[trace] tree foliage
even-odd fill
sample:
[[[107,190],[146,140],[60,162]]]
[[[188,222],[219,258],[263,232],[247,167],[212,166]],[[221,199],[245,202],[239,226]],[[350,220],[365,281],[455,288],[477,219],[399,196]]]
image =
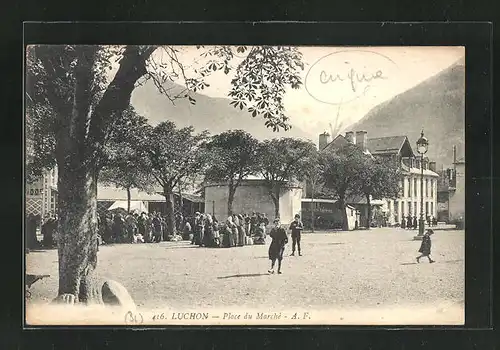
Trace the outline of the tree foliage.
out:
[[[99,176],[99,181],[105,184],[112,184],[119,188],[126,189],[128,194],[130,194],[130,189],[134,188],[151,193],[154,192],[152,179],[140,145],[144,143],[147,137],[147,120],[136,112],[132,106],[122,113],[122,117],[116,120],[111,128],[111,132],[108,134],[101,160],[103,168]]]
[[[363,167],[367,156],[356,146],[350,143],[335,150],[333,152],[323,153],[320,160],[321,172],[321,181],[325,189],[339,201],[342,214],[342,230],[348,230],[347,214],[345,210],[348,197],[355,196],[359,193],[358,180],[358,175]]]
[[[229,95],[233,100],[231,103],[234,107],[242,109],[246,108],[254,117],[261,116],[266,120],[265,125],[277,132],[281,127],[285,130],[290,129],[289,118],[285,113],[283,101],[287,86],[297,90],[302,84],[299,72],[305,68],[302,59],[302,54],[295,47],[265,46],[263,47],[251,47],[245,59],[241,62],[236,71],[236,75],[232,81],[232,88]],[[243,47],[240,51],[247,51]]]
[[[264,179],[267,188],[275,206],[275,216],[279,218],[279,199],[282,189],[295,180],[301,180],[305,178],[305,174],[306,165],[310,158],[316,151],[315,145],[310,142],[299,139],[291,138],[264,140],[260,145],[257,153],[259,160],[259,172]]]
[[[387,162],[382,159],[372,158],[367,157],[364,164],[359,170],[357,174],[357,178],[359,193],[366,196],[370,196],[375,199],[394,199],[398,197],[401,191],[400,184],[402,177],[401,173],[397,166],[391,162]]]
[[[330,152],[322,154],[320,158],[321,174],[321,182],[323,187],[330,195],[339,200],[344,209],[342,214],[345,214],[345,207],[349,198],[358,198],[361,196],[367,200],[368,212],[367,220],[369,221],[371,216],[371,199],[390,199],[395,198],[399,195],[401,174],[397,166],[362,152],[358,146],[349,143]],[[344,216],[343,225],[343,229],[347,230],[347,217]],[[371,222],[367,222],[368,229]]]
[[[174,224],[174,207],[173,196],[175,188],[186,179],[189,179],[196,174],[202,173],[207,165],[208,157],[203,145],[207,141],[208,135],[207,131],[195,135],[193,127],[187,127],[178,129],[173,122],[167,121],[159,124],[155,127],[148,128],[147,136],[142,144],[143,154],[147,157],[149,170],[151,175],[157,184],[162,187],[167,203],[167,234],[173,234]]]
[[[91,286],[93,272],[97,264],[96,190],[99,172],[106,162],[108,149],[106,145],[116,121],[121,119],[125,110],[129,107],[131,95],[135,88],[149,80],[172,102],[179,98],[188,98],[191,103],[195,103],[192,93],[203,89],[208,85],[205,80],[209,73],[222,70],[227,75],[233,68],[230,63],[238,52],[241,56],[229,94],[237,108],[254,107],[256,112],[249,110],[253,116],[260,115],[266,120],[266,125],[276,130],[289,127],[283,106],[283,95],[286,87],[300,87],[300,81],[297,72],[301,65],[300,56],[296,49],[259,47],[246,48],[218,47],[200,48],[201,55],[209,60],[201,64],[201,69],[194,69],[182,59],[178,47],[145,45],[112,46],[58,45],[35,45],[27,48],[26,67],[26,109],[27,133],[30,149],[27,170],[32,174],[40,173],[42,169],[58,165],[59,185],[59,297],[70,295],[77,301],[90,302],[98,294]],[[155,167],[166,171],[161,177],[163,185],[172,184],[189,168],[188,163],[196,163],[193,153],[187,152],[187,159],[175,159],[177,163],[164,163],[165,154],[149,158],[154,163]],[[166,81],[178,81],[187,88],[181,91],[168,91]],[[154,130],[161,133],[163,129],[173,131],[174,127],[164,124]],[[257,92],[254,96],[248,91],[249,77]],[[179,132],[191,140],[189,132]],[[256,106],[246,105],[255,102]],[[175,155],[182,151],[174,150]]]
[[[211,161],[206,171],[206,181],[227,182],[229,191],[228,200],[228,215],[232,215],[232,205],[236,190],[240,185],[242,180],[249,175],[256,172],[258,141],[250,134],[242,130],[231,130],[213,136],[211,140],[206,144],[206,148],[211,157]]]

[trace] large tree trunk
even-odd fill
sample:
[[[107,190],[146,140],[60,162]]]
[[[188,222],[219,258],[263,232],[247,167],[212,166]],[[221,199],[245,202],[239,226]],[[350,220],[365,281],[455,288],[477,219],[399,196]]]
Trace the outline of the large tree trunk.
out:
[[[280,202],[279,204],[280,190],[281,190],[279,186],[275,186],[275,188],[274,189],[270,191],[270,196],[274,204],[275,210],[275,218],[280,218]]]
[[[340,199],[339,202],[341,208],[342,224],[342,229],[343,231],[347,231],[349,230],[347,213],[346,210],[346,204],[344,199]]]
[[[233,214],[233,210],[232,210],[235,194],[236,190],[236,186],[234,184],[230,184],[229,187],[228,199],[227,206],[227,212],[228,216],[231,216]]]
[[[59,210],[58,231],[59,284],[58,297],[71,294],[75,302],[90,303],[102,303],[102,298],[95,288],[95,276],[94,271],[97,265],[97,170],[87,142],[87,135],[91,97],[90,90],[92,75],[92,68],[95,57],[96,47],[89,46],[79,49],[77,64],[75,68],[75,79],[71,115],[61,116],[56,146],[56,153],[58,168],[58,206]]]
[[[60,167],[58,172],[59,206],[59,221],[58,225],[59,234],[58,245],[59,267],[59,286],[58,295],[73,294],[76,302],[91,303],[101,303],[102,299],[95,289],[95,278],[94,271],[97,265],[97,250],[98,246],[97,235],[97,184],[96,177],[92,170],[82,165],[78,167]]]
[[[127,194],[127,213],[130,213],[131,202],[131,198],[130,187],[128,187],[126,188]]]
[[[166,201],[166,235],[173,235],[174,233],[175,227],[174,204],[174,195],[173,188],[168,186],[165,186],[163,190],[164,190],[164,194]],[[164,240],[166,240],[166,237],[163,237]]]
[[[366,195],[367,207],[367,219],[366,228],[369,229],[370,229],[371,223],[371,219],[372,213],[371,206],[370,195]]]
[[[72,296],[74,301],[87,303],[102,302],[100,290],[96,288],[94,271],[97,265],[97,196],[98,156],[108,128],[112,120],[128,107],[131,94],[138,79],[146,73],[145,62],[157,47],[128,46],[125,50],[117,73],[94,110],[91,113],[93,78],[95,74],[93,68],[99,46],[85,46],[75,47],[76,65],[74,69],[73,80],[68,79],[68,69],[60,62],[61,57],[53,47],[39,45],[35,50],[48,76],[46,87],[47,98],[57,114],[57,132],[56,154],[58,169],[58,203],[59,211],[58,230],[59,284],[58,297]],[[66,88],[58,85],[62,81],[73,85],[73,100],[68,100],[67,95],[61,96],[60,91]]]
[[[180,185],[179,186],[179,192],[178,190],[179,198],[179,214],[183,216],[184,216],[183,206],[183,202],[182,189]]]

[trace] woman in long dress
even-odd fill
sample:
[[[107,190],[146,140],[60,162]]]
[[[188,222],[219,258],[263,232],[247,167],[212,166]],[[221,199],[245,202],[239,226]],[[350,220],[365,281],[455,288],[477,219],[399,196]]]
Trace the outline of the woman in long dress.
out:
[[[237,216],[239,224],[237,228],[238,230],[238,246],[242,247],[243,246],[245,245],[245,237],[246,239],[244,226],[245,224],[244,219],[242,215],[241,214],[237,215]]]
[[[215,217],[213,219],[213,229],[214,243],[214,247],[221,247],[222,243],[220,237],[220,232],[219,223]]]
[[[239,241],[239,234],[238,230],[239,224],[239,220],[236,214],[233,214],[232,216],[233,226],[232,231],[234,238],[234,246],[239,246],[240,242]]]
[[[235,241],[236,237],[235,232],[235,227],[232,216],[229,216],[226,221],[226,234],[228,238],[227,239],[228,244],[227,247],[234,247],[236,242]]]
[[[204,234],[203,238],[204,240],[203,245],[206,247],[213,247],[214,238],[213,231],[213,220],[211,215],[209,214],[205,214],[204,227]]]

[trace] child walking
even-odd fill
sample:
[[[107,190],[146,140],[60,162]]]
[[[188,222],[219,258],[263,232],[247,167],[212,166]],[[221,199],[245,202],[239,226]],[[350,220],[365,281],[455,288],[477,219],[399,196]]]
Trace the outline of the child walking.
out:
[[[418,263],[419,263],[421,258],[423,257],[427,257],[429,261],[429,263],[434,263],[435,261],[431,259],[430,254],[431,256],[431,237],[434,233],[433,229],[428,229],[424,235],[423,234],[422,242],[420,248],[418,252],[422,254],[416,258],[417,262]]]

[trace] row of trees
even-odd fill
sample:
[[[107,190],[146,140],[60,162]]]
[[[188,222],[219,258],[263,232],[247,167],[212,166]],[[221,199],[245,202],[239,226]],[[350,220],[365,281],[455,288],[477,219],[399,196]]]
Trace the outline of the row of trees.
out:
[[[32,163],[27,166],[28,176],[41,174],[43,168],[57,164],[58,170],[59,246],[59,284],[58,297],[71,294],[77,302],[90,303],[97,300],[92,286],[95,280],[94,272],[97,265],[97,181],[106,159],[106,144],[111,137],[113,124],[121,123],[135,88],[150,81],[171,101],[186,98],[192,103],[196,103],[196,92],[202,90],[208,85],[205,80],[209,75],[219,72],[232,75],[231,88],[228,94],[234,107],[247,110],[254,117],[262,118],[267,127],[277,130],[290,128],[283,104],[286,88],[301,88],[300,70],[304,69],[301,54],[297,48],[278,46],[232,47],[228,46],[196,47],[200,54],[193,62],[186,62],[179,47],[171,46],[143,45],[112,46],[58,45],[35,45],[26,48],[26,88],[27,136],[31,138]],[[186,89],[173,91],[169,87],[170,82],[180,82]],[[171,178],[166,178],[165,189],[171,184]],[[234,56],[238,56],[238,63],[234,66]]]
[[[26,49],[26,131],[30,147],[28,177],[40,175],[43,169],[57,164],[58,174],[59,242],[58,246],[59,280],[58,297],[71,294],[77,302],[88,303],[97,301],[94,285],[97,262],[97,181],[117,178],[113,172],[118,172],[126,188],[143,186],[149,182],[134,173],[151,166],[149,174],[161,185],[166,195],[171,196],[173,190],[187,175],[196,173],[200,147],[207,135],[194,134],[190,128],[177,130],[173,124],[167,122],[154,127],[143,127],[145,122],[127,112],[134,89],[150,80],[170,101],[186,98],[192,103],[196,103],[196,93],[207,86],[206,77],[217,72],[232,75],[231,88],[228,94],[233,107],[247,110],[250,116],[261,118],[266,126],[276,131],[290,129],[283,102],[286,88],[298,89],[302,86],[300,71],[304,69],[301,54],[295,47],[233,47],[225,46],[197,47],[203,59],[197,68],[190,62],[185,62],[179,48],[172,46],[140,45],[119,46],[37,45]],[[288,140],[263,142],[272,151],[268,157],[261,157],[267,164],[268,171],[261,171],[269,183],[280,184],[296,169],[305,169],[306,153],[302,147],[295,147],[302,141]],[[138,155],[130,145],[146,143],[156,147],[147,147],[149,156]],[[217,169],[208,170],[207,176],[221,178],[220,173],[229,176],[222,165]],[[229,177],[233,183],[233,193],[244,173],[242,167],[234,177]],[[246,158],[228,148],[225,157],[236,160]],[[175,81],[185,85],[183,90],[170,90],[168,84]],[[197,145],[190,148],[176,147],[175,140]],[[175,130],[175,136],[165,140],[161,135],[170,134]],[[163,149],[175,150],[167,158]],[[214,140],[209,140],[212,146],[222,151]],[[133,136],[129,136],[129,129],[137,129]],[[234,66],[234,56],[238,56],[238,63]],[[324,181],[326,186],[335,182]]]
[[[398,168],[390,162],[383,162],[364,153],[357,146],[350,144],[322,153],[317,151],[315,145],[310,142],[292,138],[283,138],[259,141],[243,130],[232,130],[211,136],[206,132],[196,133],[192,127],[178,128],[171,122],[167,121],[153,127],[131,107],[125,111],[120,123],[114,126],[115,131],[110,134],[110,141],[107,145],[107,161],[104,166],[100,181],[112,183],[127,190],[128,194],[133,187],[147,191],[160,187],[166,199],[168,233],[172,235],[174,228],[174,191],[180,191],[183,184],[192,183],[201,178],[206,182],[226,183],[228,188],[227,205],[227,215],[233,214],[233,202],[238,188],[243,180],[250,175],[256,175],[262,178],[275,207],[275,216],[280,217],[280,196],[286,187],[299,181],[308,184],[309,196],[337,198],[344,209],[349,199],[363,197],[371,210],[370,198],[394,198],[398,196],[400,178]],[[343,221],[347,230],[347,216]],[[368,220],[372,216],[369,211]]]
[[[193,127],[178,128],[170,121],[163,122],[153,127],[130,106],[118,124],[114,125],[105,149],[103,167],[99,180],[104,183],[113,184],[126,190],[130,201],[130,190],[134,187],[151,193],[156,188],[161,188],[166,200],[167,232],[172,235],[174,228],[174,193],[182,190],[182,185],[193,184],[202,177],[205,182],[219,182],[227,183],[228,189],[227,212],[230,216],[233,212],[232,206],[237,189],[248,175],[261,175],[275,206],[275,215],[279,217],[279,198],[282,191],[291,181],[305,178],[307,165],[316,151],[315,145],[310,142],[292,138],[273,139],[260,142],[244,130],[232,130],[211,136],[206,132],[196,133]]]

